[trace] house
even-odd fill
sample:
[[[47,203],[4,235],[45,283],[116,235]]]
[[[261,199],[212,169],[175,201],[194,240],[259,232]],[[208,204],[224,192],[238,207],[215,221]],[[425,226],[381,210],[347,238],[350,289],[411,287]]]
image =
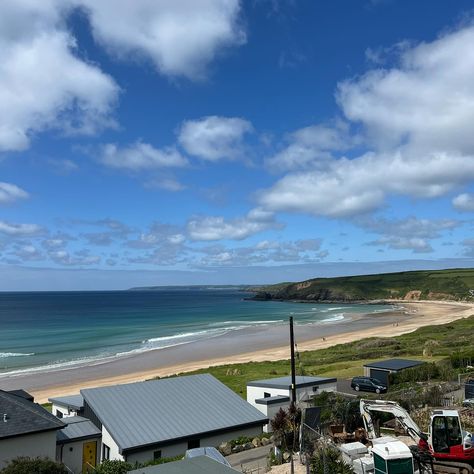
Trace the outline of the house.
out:
[[[65,427],[64,423],[39,405],[33,402],[31,396],[25,392],[21,391],[7,392],[0,389],[0,471],[10,461],[18,457],[40,457],[55,460],[56,452],[56,437],[57,431]]]
[[[83,399],[82,395],[78,394],[76,395],[64,396],[60,397],[50,398],[48,400],[52,405],[52,413],[59,418],[75,416],[81,416],[83,412]]]
[[[235,474],[237,471],[214,460],[206,456],[200,456],[198,457],[185,459],[178,461],[142,468],[131,471],[127,474],[187,474],[191,473],[196,474]]]
[[[67,426],[61,429],[57,432],[56,447],[56,460],[65,464],[73,474],[81,474],[91,467],[95,467],[99,461],[101,431],[87,418],[76,416],[70,416],[66,418]]]
[[[425,362],[421,361],[404,359],[387,359],[389,360],[384,360],[366,364],[364,366],[364,376],[375,378],[387,386],[389,385],[389,373],[396,373],[406,369],[422,365]]]
[[[290,375],[282,377],[252,381],[247,383],[247,401],[261,412],[271,421],[280,408],[286,409],[290,406],[291,388],[292,383]],[[305,376],[296,376],[296,402],[300,404],[308,402],[316,395],[324,391],[337,391],[337,379],[333,378]],[[266,432],[270,431],[270,425],[266,425],[263,430]]]
[[[108,459],[117,459],[132,462],[143,462],[162,457],[170,457],[182,454],[188,449],[204,446],[217,446],[223,442],[243,436],[255,436],[261,434],[263,426],[268,423],[267,417],[253,407],[210,374],[194,375],[83,390],[81,392],[84,399],[84,416],[90,419],[102,432],[101,460]]]

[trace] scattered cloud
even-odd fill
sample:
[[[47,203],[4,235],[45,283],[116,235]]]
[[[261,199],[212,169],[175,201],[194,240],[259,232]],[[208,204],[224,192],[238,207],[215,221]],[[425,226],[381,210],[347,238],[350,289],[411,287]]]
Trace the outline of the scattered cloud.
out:
[[[214,116],[208,116],[196,120],[184,121],[179,132],[178,140],[187,153],[205,160],[212,161],[216,161],[226,159],[234,159],[242,155],[243,151],[243,139],[244,135],[251,132],[253,128],[250,122],[240,118],[233,118]]]
[[[72,254],[65,250],[57,250],[49,252],[49,256],[53,261],[53,262],[61,265],[70,266],[86,266],[95,265],[99,264],[101,260],[101,256],[94,256],[86,254]]]
[[[136,171],[157,168],[180,167],[186,166],[188,162],[174,147],[169,147],[162,149],[158,149],[149,144],[138,141],[127,147],[120,147],[115,144],[107,144],[102,147],[100,161],[105,165],[114,168],[126,169]]]
[[[79,166],[74,161],[67,159],[51,159],[47,161],[51,167],[57,174],[64,175],[68,175],[78,170]]]
[[[187,224],[187,230],[189,235],[192,240],[199,241],[231,240],[242,240],[250,236],[269,229],[281,228],[281,225],[276,222],[272,213],[267,212],[257,208],[249,212],[246,217],[228,220],[221,216],[216,216],[196,217],[189,220]]]
[[[161,189],[167,191],[173,192],[177,192],[185,190],[186,186],[177,180],[173,178],[159,178],[157,179],[153,179],[146,182],[144,186],[149,189]]]
[[[76,53],[77,47],[75,39],[67,30],[65,24],[65,15],[72,2],[59,2],[52,0],[37,2],[10,0],[2,1],[0,20],[0,54],[2,58],[0,65],[0,109],[7,112],[0,115],[0,151],[18,151],[28,148],[32,137],[36,133],[50,129],[55,129],[67,133],[91,134],[107,127],[116,126],[112,114],[119,92],[119,88],[113,79],[102,71],[95,65],[79,58]]]
[[[0,221],[0,234],[13,237],[22,236],[30,236],[42,234],[44,230],[41,226],[34,224],[16,223],[12,223],[4,221]]]
[[[196,80],[205,77],[207,67],[221,50],[227,47],[240,46],[246,42],[246,35],[239,18],[240,10],[240,0],[163,0],[158,1],[136,0],[132,2],[125,0],[105,1],[79,0],[88,13],[94,38],[112,54],[122,59],[146,58],[151,60],[160,73],[170,76],[182,76]]]
[[[4,182],[0,182],[0,204],[8,204],[22,199],[26,199],[30,196],[26,191],[17,186],[13,184]]]
[[[471,194],[465,193],[461,193],[463,194],[457,195],[454,199],[453,197],[452,203],[455,208],[460,211],[467,212],[474,212],[474,196]]]

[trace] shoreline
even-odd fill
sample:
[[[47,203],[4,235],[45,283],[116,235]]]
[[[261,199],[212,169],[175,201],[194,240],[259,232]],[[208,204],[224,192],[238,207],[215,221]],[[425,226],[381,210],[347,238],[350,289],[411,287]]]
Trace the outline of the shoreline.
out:
[[[140,381],[159,376],[167,376],[217,365],[289,359],[288,335],[287,325],[241,330],[240,335],[236,333],[174,347],[158,349],[92,365],[54,371],[11,376],[0,376],[0,388],[6,390],[22,388],[34,395],[37,402],[44,403],[51,397],[78,393],[79,389]],[[400,309],[385,312],[364,314],[344,321],[331,323],[295,326],[295,335],[300,351],[320,349],[369,337],[391,337],[410,332],[423,326],[446,323],[469,316],[474,314],[474,304],[470,303],[445,301],[421,301],[385,300],[386,304],[401,305]]]

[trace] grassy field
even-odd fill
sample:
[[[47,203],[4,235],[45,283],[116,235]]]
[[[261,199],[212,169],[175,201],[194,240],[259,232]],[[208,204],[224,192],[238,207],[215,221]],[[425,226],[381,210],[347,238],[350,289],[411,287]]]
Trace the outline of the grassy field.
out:
[[[300,353],[297,368],[297,374],[334,376],[340,378],[349,378],[363,373],[363,365],[368,362],[389,357],[413,358],[433,362],[448,357],[457,352],[462,352],[474,348],[474,316],[447,324],[423,327],[412,333],[392,338],[370,338],[351,343],[338,345],[325,349]],[[246,385],[249,381],[286,375],[290,374],[290,366],[289,359],[271,362],[256,362],[218,366],[196,371],[191,373],[210,373],[243,397],[246,398]],[[427,346],[431,347],[432,357],[423,356],[423,351]]]
[[[441,300],[445,299],[458,300],[474,300],[469,290],[474,289],[474,269],[451,269],[447,270],[425,271],[417,271],[331,278],[318,278],[296,283],[283,283],[262,287],[256,289],[258,299],[306,300],[315,301],[366,301],[393,298],[404,298],[410,291],[420,292],[419,299],[426,299]]]

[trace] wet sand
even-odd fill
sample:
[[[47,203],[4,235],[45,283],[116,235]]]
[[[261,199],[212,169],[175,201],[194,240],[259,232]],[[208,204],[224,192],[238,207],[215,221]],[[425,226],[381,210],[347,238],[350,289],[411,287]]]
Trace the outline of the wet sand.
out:
[[[0,377],[0,389],[6,390],[23,388],[35,396],[36,401],[43,403],[50,397],[78,393],[79,389],[145,380],[157,376],[163,376],[190,371],[215,365],[270,360],[289,359],[288,325],[271,326],[243,329],[214,338],[188,344],[140,353],[99,363],[53,371]],[[392,301],[390,303],[403,306],[402,310],[355,316],[350,320],[321,324],[313,324],[295,327],[295,337],[300,351],[318,349],[337,344],[350,342],[367,337],[389,337],[413,331],[425,325],[439,324],[474,315],[474,304],[467,303],[422,301],[418,302]]]

